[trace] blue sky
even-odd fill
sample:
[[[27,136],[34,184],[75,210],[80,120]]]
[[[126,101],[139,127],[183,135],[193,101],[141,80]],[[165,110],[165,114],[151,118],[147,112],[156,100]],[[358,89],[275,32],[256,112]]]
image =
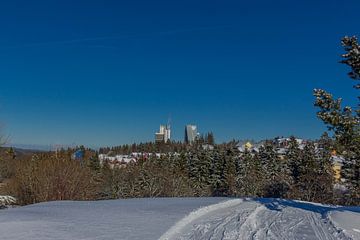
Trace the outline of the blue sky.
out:
[[[197,124],[201,132],[213,131],[218,142],[234,139],[259,139],[292,134],[306,138],[317,138],[326,128],[316,117],[312,93],[312,88],[323,88],[344,99],[345,103],[355,105],[356,93],[346,75],[348,68],[338,63],[342,49],[339,43],[342,35],[360,35],[359,0],[349,0],[307,1],[183,1],[62,1],[8,1],[0,4],[0,119],[4,134],[9,135],[12,143],[49,145],[54,144],[84,144],[90,146],[102,146],[153,140],[155,130],[171,115],[173,135],[176,140],[183,140],[184,125],[190,123]]]

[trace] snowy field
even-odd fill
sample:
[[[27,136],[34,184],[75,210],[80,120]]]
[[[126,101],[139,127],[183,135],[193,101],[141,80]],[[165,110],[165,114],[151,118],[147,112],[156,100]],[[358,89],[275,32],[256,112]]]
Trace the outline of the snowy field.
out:
[[[295,239],[360,239],[360,208],[350,207],[336,207],[296,201],[271,199],[243,199],[221,198],[160,198],[156,199],[138,199],[114,200],[91,202],[77,202],[69,201],[42,203],[23,207],[8,209],[0,211],[0,240],[19,240],[70,239],[74,240],[97,239],[103,240],[118,239],[175,239],[230,239],[282,239],[286,240]]]
[[[351,239],[360,239],[360,208],[331,207],[318,204],[297,201],[270,199],[234,199],[214,205],[203,208],[193,212],[179,222],[165,233],[160,240],[171,239],[207,239],[211,240],[222,239],[281,239],[285,240],[296,239],[318,239],[322,240]]]

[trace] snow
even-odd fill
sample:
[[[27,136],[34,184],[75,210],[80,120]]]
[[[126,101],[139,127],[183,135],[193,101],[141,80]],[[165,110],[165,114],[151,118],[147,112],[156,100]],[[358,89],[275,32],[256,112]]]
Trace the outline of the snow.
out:
[[[190,213],[189,215],[181,220],[175,225],[166,232],[160,239],[161,240],[171,239],[175,236],[181,234],[181,232],[186,226],[190,224],[197,219],[201,218],[208,214],[210,211],[210,213],[216,210],[219,210],[227,208],[238,204],[242,202],[242,200],[240,199],[234,199],[236,200],[231,200],[216,204],[208,206],[206,206],[195,211]]]
[[[218,198],[153,198],[151,199],[134,199],[78,202],[70,201],[61,201],[36,204],[23,207],[8,209],[0,211],[0,231],[2,240],[11,240],[80,239],[97,239],[101,240],[116,239],[149,239],[172,240],[211,239],[215,240],[222,239],[283,239],[287,240],[296,239],[346,239],[360,239],[360,207],[349,207],[333,206],[297,201],[276,199]]]
[[[203,206],[211,205],[226,200],[226,198],[153,198],[149,199],[130,199],[98,201],[60,201],[43,203],[2,210],[0,212],[0,240],[46,240],[50,239],[63,240],[84,240],[82,239],[111,240],[117,239],[126,240],[136,240],[157,239],[173,225],[189,213]]]
[[[163,240],[185,240],[207,239],[211,240],[224,239],[282,239],[286,240],[295,239],[325,239],[329,240],[342,239],[360,239],[359,235],[355,235],[360,228],[359,211],[354,211],[354,208],[348,208],[349,212],[343,211],[343,207],[337,207],[298,201],[275,199],[236,199],[217,204],[212,206],[208,206],[191,213],[166,232],[160,239]],[[346,229],[352,229],[351,232]],[[338,215],[341,212],[342,216]]]
[[[334,224],[336,226],[340,229],[343,229],[346,234],[354,239],[360,239],[360,207],[342,207],[344,208],[339,208],[329,213],[329,217]]]

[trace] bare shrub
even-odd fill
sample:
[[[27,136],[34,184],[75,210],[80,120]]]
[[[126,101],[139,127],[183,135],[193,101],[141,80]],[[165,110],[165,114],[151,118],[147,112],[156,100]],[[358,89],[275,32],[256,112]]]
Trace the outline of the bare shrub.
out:
[[[15,168],[15,175],[7,187],[9,193],[17,198],[19,204],[28,204],[46,201],[63,200],[87,200],[95,198],[96,186],[93,181],[91,171],[86,166],[82,166],[80,162],[72,160],[67,155],[56,156],[49,154],[43,155],[35,155],[31,161],[17,161]]]

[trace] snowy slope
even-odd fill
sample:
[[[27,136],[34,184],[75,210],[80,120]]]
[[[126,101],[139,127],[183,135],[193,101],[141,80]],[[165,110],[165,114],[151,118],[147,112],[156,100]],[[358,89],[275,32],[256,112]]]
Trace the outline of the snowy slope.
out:
[[[359,235],[355,235],[360,227],[360,213],[359,208],[347,208],[345,212],[343,207],[334,207],[317,204],[296,201],[273,199],[234,199],[211,206],[204,207],[190,214],[175,225],[164,234],[160,239],[163,240],[184,239],[189,240],[194,239],[206,239],[210,240],[227,239],[282,239],[286,240],[295,239],[318,239],[322,240],[341,239],[360,239]],[[340,229],[347,229],[345,232]]]
[[[354,239],[360,239],[360,207],[354,208],[356,207],[349,208],[343,207],[345,208],[340,208],[336,210],[329,212],[328,216],[331,220],[339,229],[343,229],[343,230],[346,234]]]
[[[289,240],[294,239],[360,239],[358,230],[360,229],[360,208],[342,207],[336,207],[304,202],[274,199],[196,198],[159,198],[155,199],[135,199],[87,202],[79,202],[67,201],[43,203],[0,211],[0,240],[21,240],[70,239],[74,240],[83,239],[97,239],[101,240],[120,239],[159,239],[163,240],[190,239],[281,239]]]
[[[156,199],[134,199],[114,200],[87,202],[61,201],[36,204],[12,209],[0,210],[0,240],[46,240],[51,239],[60,240],[88,240],[92,239],[103,240],[112,240],[116,239],[127,240],[136,240],[157,239],[168,229],[178,221],[192,211],[201,207],[217,203],[226,200],[226,198],[187,198],[183,199],[175,198],[160,198]]]

